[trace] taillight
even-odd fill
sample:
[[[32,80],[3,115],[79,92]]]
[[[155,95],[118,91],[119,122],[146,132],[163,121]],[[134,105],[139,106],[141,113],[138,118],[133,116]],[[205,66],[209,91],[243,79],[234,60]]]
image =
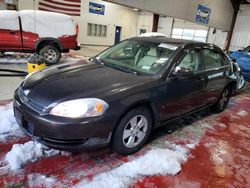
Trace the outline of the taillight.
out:
[[[77,23],[76,25],[76,35],[78,35],[79,31],[79,27]]]

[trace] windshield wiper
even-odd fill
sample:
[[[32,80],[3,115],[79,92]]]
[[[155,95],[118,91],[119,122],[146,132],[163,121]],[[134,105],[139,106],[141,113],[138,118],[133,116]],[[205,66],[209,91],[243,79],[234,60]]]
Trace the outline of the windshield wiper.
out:
[[[105,65],[111,67],[124,72],[131,73],[135,75],[139,75],[140,74],[136,71],[132,69],[122,66],[110,63],[104,62],[102,63]]]
[[[96,63],[108,66],[124,72],[131,73],[135,75],[139,75],[140,74],[136,71],[126,67],[110,63],[104,61],[95,57],[92,57],[88,60],[94,61]]]

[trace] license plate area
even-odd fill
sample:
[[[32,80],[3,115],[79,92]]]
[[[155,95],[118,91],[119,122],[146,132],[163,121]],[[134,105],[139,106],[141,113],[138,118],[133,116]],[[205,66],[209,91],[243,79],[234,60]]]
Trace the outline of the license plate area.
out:
[[[22,126],[23,122],[23,116],[21,112],[16,108],[14,110],[15,118],[18,124]]]
[[[26,120],[25,119],[22,113],[16,108],[14,109],[15,117],[17,122],[25,131],[26,132],[31,135],[33,135],[34,129],[34,125],[28,121]]]
[[[34,125],[31,123],[25,120],[23,120],[23,127],[27,132],[28,134],[33,135],[34,129]]]

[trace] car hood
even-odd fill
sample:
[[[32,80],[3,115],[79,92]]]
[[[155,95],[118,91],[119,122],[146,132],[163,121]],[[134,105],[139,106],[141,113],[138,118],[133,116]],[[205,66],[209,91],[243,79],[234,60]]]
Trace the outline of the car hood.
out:
[[[230,58],[236,60],[240,58],[250,58],[250,54],[245,52],[239,51],[235,51],[230,54]]]
[[[54,66],[47,68],[32,75],[25,80],[22,85],[22,88],[24,92],[30,100],[38,102],[42,106],[46,107],[52,104],[68,100],[91,97],[96,98],[105,99],[106,97],[118,92],[127,90],[132,87],[135,87],[153,79],[149,76],[141,76],[135,75],[118,70],[102,65],[93,63],[88,60],[84,61],[73,63],[62,64],[58,66]]]
[[[250,72],[250,55],[249,58],[243,57],[237,59],[236,61],[240,67],[243,72]]]

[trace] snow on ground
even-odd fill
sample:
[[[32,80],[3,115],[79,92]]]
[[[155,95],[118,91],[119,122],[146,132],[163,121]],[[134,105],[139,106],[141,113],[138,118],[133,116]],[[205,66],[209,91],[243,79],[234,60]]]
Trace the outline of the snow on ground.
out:
[[[216,115],[212,115],[208,121],[201,120],[194,123],[193,124],[180,129],[168,135],[163,136],[155,140],[147,146],[150,149],[146,153],[139,157],[135,158],[131,161],[123,164],[118,167],[106,172],[101,173],[95,176],[91,179],[85,179],[78,183],[75,187],[88,188],[94,188],[98,187],[103,188],[107,188],[111,187],[116,188],[124,188],[129,187],[132,183],[138,179],[143,176],[162,175],[174,175],[181,171],[181,164],[188,160],[189,155],[191,149],[193,149],[198,145],[201,138],[204,134],[207,129],[213,129],[212,125],[216,123],[214,120]],[[179,141],[183,141],[187,144],[175,144]]]
[[[49,188],[56,187],[54,186],[57,181],[58,180],[54,177],[48,177],[42,174],[36,173],[32,174],[29,174],[28,177],[28,186],[31,187],[44,187]]]
[[[4,106],[0,106],[0,142],[4,142],[5,141],[9,139],[7,138],[14,137],[23,137],[24,135],[22,131],[20,129],[14,117],[13,109],[12,104],[13,103],[11,103]]]
[[[249,114],[247,113],[249,112],[244,111],[246,110],[242,110],[238,112],[237,111],[236,115],[243,117]]]
[[[181,163],[187,160],[187,150],[183,148],[181,149],[179,148],[175,150],[163,149],[153,149],[149,151],[144,155],[130,162],[128,162],[108,172],[95,176],[91,181],[85,180],[78,184],[76,187],[82,188],[86,187],[87,188],[95,188],[97,187],[102,188],[106,187],[121,188],[125,188],[132,183],[134,178],[138,178],[139,176],[143,176],[155,174],[160,174],[164,175],[168,174],[173,175],[177,174],[181,169]]]
[[[6,154],[5,159],[8,163],[9,166],[11,170],[15,170],[19,169],[26,164],[34,162],[42,158],[56,155],[60,153],[58,150],[50,149],[43,145],[39,143],[32,141],[30,141],[23,144],[14,144],[11,150]]]

